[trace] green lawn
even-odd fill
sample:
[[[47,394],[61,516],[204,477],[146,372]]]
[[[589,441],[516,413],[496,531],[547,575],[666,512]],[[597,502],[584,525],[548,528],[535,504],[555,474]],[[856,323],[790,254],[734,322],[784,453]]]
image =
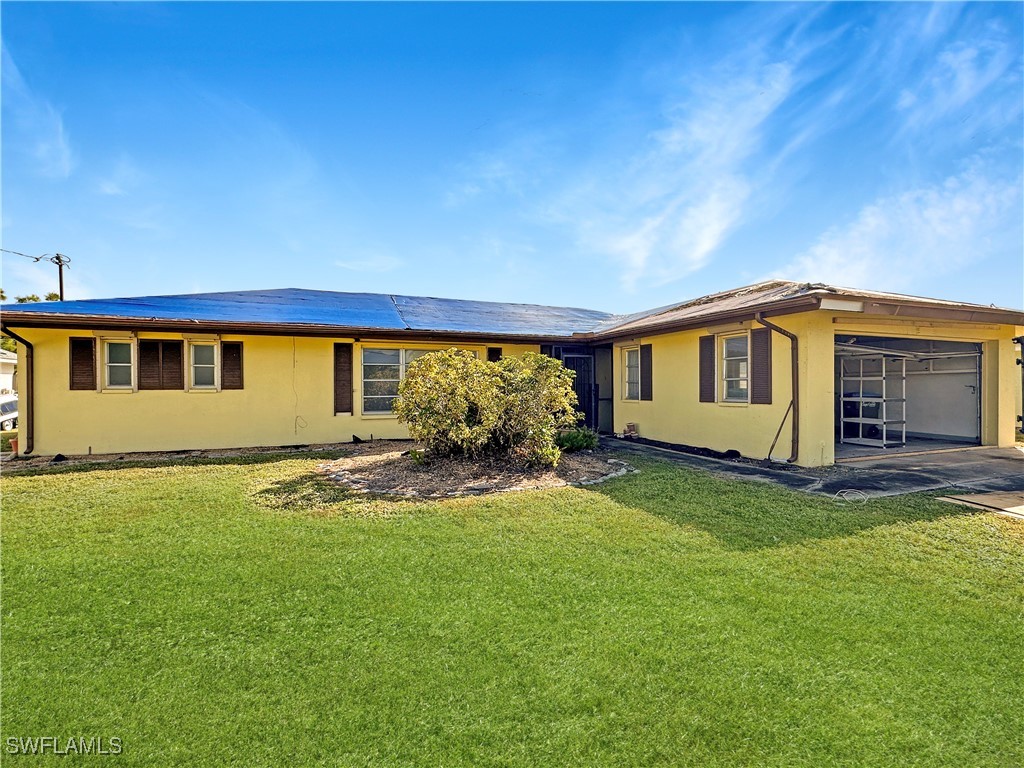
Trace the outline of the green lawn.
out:
[[[1024,525],[918,496],[848,506],[755,483],[728,482],[659,462],[635,462],[644,471],[601,486],[427,503],[373,501],[348,495],[310,473],[315,460],[291,456],[196,465],[61,472],[3,479],[2,736],[118,736],[125,746],[115,765],[252,766],[369,765],[1018,766],[1024,763]],[[6,765],[34,764],[39,758],[4,756]]]
[[[0,452],[10,452],[10,440],[18,436],[17,430],[12,430],[8,431],[0,431]]]

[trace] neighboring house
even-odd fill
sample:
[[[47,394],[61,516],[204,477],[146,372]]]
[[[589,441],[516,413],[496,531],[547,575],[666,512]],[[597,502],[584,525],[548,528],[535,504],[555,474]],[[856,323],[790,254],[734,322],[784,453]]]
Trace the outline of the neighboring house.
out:
[[[16,387],[15,382],[15,376],[17,364],[17,355],[7,350],[0,349],[0,395],[14,393]]]
[[[576,389],[588,424],[607,432],[631,432],[653,440],[793,461],[804,466],[830,465],[837,455],[948,446],[1013,444],[1019,377],[1013,338],[1024,334],[1023,311],[811,284],[771,281],[629,316],[569,308],[292,289],[11,305],[2,307],[3,331],[20,342],[21,450],[44,455],[291,445],[406,436],[390,409],[407,364],[429,350],[458,346],[489,360],[530,350],[551,354],[576,371]]]

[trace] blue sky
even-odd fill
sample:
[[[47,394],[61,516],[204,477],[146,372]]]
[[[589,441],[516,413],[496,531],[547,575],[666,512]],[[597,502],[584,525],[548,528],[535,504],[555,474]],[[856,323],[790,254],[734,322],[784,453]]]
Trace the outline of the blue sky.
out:
[[[32,254],[59,251],[72,257],[68,298],[286,287],[385,292],[574,305],[616,311],[636,311],[776,276],[1011,306],[1024,305],[1022,4],[327,4],[28,4],[4,2],[2,6],[2,246]],[[5,255],[2,284],[9,295],[54,289],[54,269]]]

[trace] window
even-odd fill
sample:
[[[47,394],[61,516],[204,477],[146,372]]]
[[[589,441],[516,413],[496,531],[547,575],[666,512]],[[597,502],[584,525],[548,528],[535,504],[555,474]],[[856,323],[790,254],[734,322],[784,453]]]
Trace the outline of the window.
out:
[[[629,400],[640,400],[640,351],[637,346],[636,348],[629,348],[624,350],[624,364],[625,374],[624,399]]]
[[[439,351],[434,349],[376,349],[364,348],[362,353],[363,385],[363,414],[391,414],[393,402],[398,394],[399,383],[404,376],[408,365],[415,360],[430,352]]]
[[[748,343],[747,334],[742,335],[727,336],[721,338],[722,370],[721,387],[722,399],[727,402],[749,402]]]
[[[212,343],[190,343],[190,349],[191,359],[190,363],[191,371],[191,387],[198,389],[212,389],[216,387],[216,356],[217,345]]]
[[[133,388],[133,343],[129,341],[125,342],[119,341],[108,341],[105,345],[105,360],[106,376],[105,385],[109,388]]]

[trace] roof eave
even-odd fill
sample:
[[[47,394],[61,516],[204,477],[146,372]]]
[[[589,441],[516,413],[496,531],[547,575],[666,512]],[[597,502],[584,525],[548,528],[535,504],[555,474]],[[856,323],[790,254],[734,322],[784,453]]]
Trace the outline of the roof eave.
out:
[[[937,304],[924,301],[902,300],[886,300],[850,292],[838,295],[842,298],[863,302],[865,314],[924,319],[991,324],[1024,325],[1024,311],[968,304]]]
[[[3,313],[2,322],[7,327],[101,331],[108,330],[124,330],[159,331],[179,333],[219,333],[224,334],[394,339],[406,340],[448,339],[468,341],[518,343],[572,342],[576,339],[570,334],[553,335],[473,332],[464,331],[401,329],[292,323],[260,323],[229,321],[211,321],[147,318],[130,318],[88,315],[75,316],[57,313],[23,312],[12,310]]]

